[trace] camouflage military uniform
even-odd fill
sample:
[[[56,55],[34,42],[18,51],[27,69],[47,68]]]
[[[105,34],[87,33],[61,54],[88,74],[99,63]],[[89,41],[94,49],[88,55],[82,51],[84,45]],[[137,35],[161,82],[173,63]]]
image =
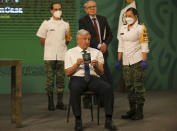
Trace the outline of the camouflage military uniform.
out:
[[[128,95],[130,110],[126,115],[122,115],[123,120],[124,119],[128,119],[137,120],[143,119],[144,115],[143,114],[143,108],[145,100],[144,75],[145,70],[147,52],[148,53],[149,52],[148,43],[148,38],[146,26],[142,24],[138,24],[138,20],[130,27],[132,28],[128,28],[128,24],[122,26],[118,35],[119,43],[118,51],[120,55],[121,52],[123,56],[119,55],[118,58],[122,57],[123,61],[123,75],[128,93]],[[145,65],[142,64],[145,63]]]
[[[46,89],[48,97],[48,109],[49,111],[53,111],[55,109],[54,105],[53,94],[55,78],[56,75],[57,100],[57,103],[56,108],[59,109],[66,109],[66,108],[62,101],[63,97],[64,83],[64,59],[65,53],[67,50],[67,45],[70,40],[71,40],[71,36],[69,24],[62,19],[58,19],[58,20],[53,16],[48,20],[44,20],[44,21],[41,25],[36,35],[39,37],[40,37],[41,42],[44,47],[44,56],[45,70],[47,78],[46,85]],[[55,3],[54,5],[51,6],[55,6]],[[57,4],[61,5],[58,3],[57,3]]]
[[[142,68],[141,62],[138,62],[138,63],[131,65],[127,66],[129,65],[124,65],[123,68],[123,75],[125,82],[126,88],[128,92],[128,97],[129,101],[135,103],[139,104],[143,104],[145,100],[144,96],[145,92],[144,83],[144,72],[145,72]]]
[[[54,87],[55,75],[56,73],[56,90],[57,94],[62,93],[63,95],[64,87],[64,76],[65,78],[64,69],[64,61],[54,60],[47,60],[47,61],[45,60],[44,62],[45,66],[45,70],[47,78],[46,83],[46,90],[48,94],[49,94],[53,93]]]

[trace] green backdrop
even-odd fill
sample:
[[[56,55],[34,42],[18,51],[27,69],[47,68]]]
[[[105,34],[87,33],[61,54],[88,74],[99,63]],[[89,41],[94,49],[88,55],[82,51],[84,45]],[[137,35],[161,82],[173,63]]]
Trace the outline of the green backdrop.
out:
[[[43,49],[40,44],[39,39],[35,35],[42,21],[50,16],[49,5],[53,0],[22,0],[18,3],[5,3],[0,0],[0,8],[3,8],[9,5],[12,7],[24,8],[24,14],[4,14],[0,13],[0,58],[15,58],[23,60],[23,82],[22,84],[24,93],[39,93],[44,92],[45,82],[45,75],[43,67]],[[177,41],[175,37],[177,33],[177,25],[174,23],[177,23],[177,0],[136,0],[137,9],[139,13],[139,18],[141,23],[144,23],[147,27],[150,40],[149,46],[150,48],[150,52],[148,56],[148,67],[146,73],[145,86],[147,90],[163,90],[177,88]],[[97,2],[98,10],[98,14],[106,16],[111,27],[112,32],[114,37],[109,47],[109,56],[108,61],[114,80],[114,89],[117,90],[120,88],[120,77],[122,73],[121,69],[118,71],[115,70],[114,66],[117,60],[117,48],[118,44],[117,37],[118,22],[120,11],[125,5],[125,0],[94,0]],[[87,0],[59,0],[62,4],[63,10],[63,19],[69,22],[71,27],[72,35],[73,39],[68,47],[69,48],[76,46],[75,39],[75,35],[77,31],[78,27],[78,19],[85,14],[83,6]],[[6,67],[0,67],[0,93],[10,93],[10,68]],[[67,88],[68,82],[67,77],[65,84]],[[6,17],[10,15],[10,18]]]

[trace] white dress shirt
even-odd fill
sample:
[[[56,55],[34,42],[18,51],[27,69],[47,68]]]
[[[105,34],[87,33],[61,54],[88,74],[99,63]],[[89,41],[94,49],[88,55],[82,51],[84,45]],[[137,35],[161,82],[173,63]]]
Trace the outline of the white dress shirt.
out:
[[[44,60],[64,60],[64,56],[66,51],[67,51],[67,47],[65,42],[65,37],[68,32],[69,28],[69,24],[61,19],[62,20],[54,20],[52,16],[49,21],[45,20],[41,25],[36,35],[41,38],[45,38],[44,55]]]
[[[144,25],[137,24],[139,23],[137,21],[131,28],[128,32],[128,25],[125,25],[121,28],[118,40],[119,40],[118,51],[123,53],[123,65],[131,65],[136,63],[142,60],[142,52],[148,53],[149,52],[148,43],[148,38],[146,28]]]
[[[65,69],[67,69],[71,67],[75,64],[76,64],[78,58],[79,60],[79,58],[83,59],[82,55],[83,53],[83,49],[82,49],[78,46],[76,47],[75,47],[71,49],[68,50],[65,55]],[[102,54],[99,50],[89,47],[88,47],[86,51],[88,52],[86,53],[90,53],[91,57],[91,60],[96,60],[101,63],[104,64],[104,59]],[[81,64],[76,71],[72,76],[78,76],[82,77],[85,76],[84,64]],[[94,67],[89,64],[90,70],[90,75],[98,76],[99,78],[99,75],[97,75],[94,69]]]

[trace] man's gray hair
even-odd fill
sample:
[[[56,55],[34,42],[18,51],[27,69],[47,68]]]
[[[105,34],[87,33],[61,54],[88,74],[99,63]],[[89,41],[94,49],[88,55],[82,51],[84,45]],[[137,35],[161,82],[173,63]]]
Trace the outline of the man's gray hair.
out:
[[[76,37],[80,37],[80,36],[89,34],[90,36],[90,34],[87,30],[83,29],[80,29],[77,33]]]
[[[93,0],[88,0],[84,5],[85,9],[86,8],[88,3],[90,2],[94,2],[95,4],[97,3]]]

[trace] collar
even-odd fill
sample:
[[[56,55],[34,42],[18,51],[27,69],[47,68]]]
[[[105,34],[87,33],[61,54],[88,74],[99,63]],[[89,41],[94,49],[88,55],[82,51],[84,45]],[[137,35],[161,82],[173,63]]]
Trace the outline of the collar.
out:
[[[60,22],[64,19],[61,18],[60,20],[54,20],[53,15],[50,19],[51,21],[56,22]]]
[[[94,18],[97,20],[96,14],[94,17],[89,15],[90,19],[92,20]]]
[[[77,48],[80,53],[82,53],[83,49],[81,49],[78,45]],[[90,53],[90,48],[89,46],[86,50],[87,53]]]
[[[138,19],[134,24],[130,29],[130,30],[135,29],[138,25]],[[125,26],[128,31],[128,25],[129,24],[125,25]]]
[[[132,27],[132,29],[137,27],[138,25],[138,20],[137,20]]]

